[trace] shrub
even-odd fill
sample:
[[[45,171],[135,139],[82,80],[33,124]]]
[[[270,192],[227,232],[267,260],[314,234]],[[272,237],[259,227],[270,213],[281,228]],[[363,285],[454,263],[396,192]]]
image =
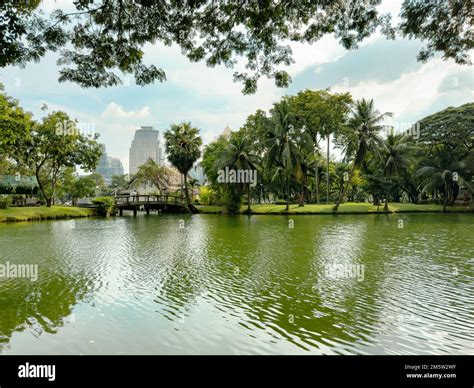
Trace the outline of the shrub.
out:
[[[199,194],[200,202],[205,205],[212,205],[215,198],[216,194],[215,190],[208,186],[201,186],[199,189]]]
[[[115,201],[113,197],[98,197],[94,199],[93,199],[92,203],[97,206],[96,209],[98,215],[109,217],[113,210],[115,205]]]
[[[6,196],[0,196],[0,209],[7,209],[11,203],[11,199],[10,197],[5,195]]]

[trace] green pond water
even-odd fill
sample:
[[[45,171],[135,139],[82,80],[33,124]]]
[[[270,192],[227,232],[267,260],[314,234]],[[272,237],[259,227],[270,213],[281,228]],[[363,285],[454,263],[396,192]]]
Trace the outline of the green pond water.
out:
[[[38,279],[4,277],[0,279],[0,353],[5,354],[474,354],[474,216],[469,214],[450,214],[302,216],[256,216],[176,215],[153,214],[107,219],[84,219],[31,223],[0,224],[0,265],[38,265]]]

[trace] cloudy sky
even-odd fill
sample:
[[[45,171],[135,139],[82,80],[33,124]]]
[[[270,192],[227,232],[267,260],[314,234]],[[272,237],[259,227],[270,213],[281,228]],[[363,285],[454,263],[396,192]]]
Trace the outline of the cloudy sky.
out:
[[[187,121],[200,128],[204,143],[211,141],[222,132],[227,125],[232,129],[238,129],[249,115],[260,109],[268,110],[283,95],[296,93],[307,88],[317,89],[330,87],[333,92],[349,92],[356,98],[373,98],[379,110],[393,112],[393,117],[389,123],[401,128],[429,114],[450,106],[458,106],[473,100],[474,80],[473,68],[435,58],[424,64],[416,61],[416,56],[423,44],[419,41],[398,39],[391,42],[376,34],[362,43],[357,51],[344,50],[333,37],[327,36],[314,45],[291,44],[295,63],[287,69],[294,80],[288,89],[275,88],[273,81],[261,79],[256,95],[242,96],[240,83],[234,83],[232,76],[234,70],[223,68],[208,68],[202,63],[191,63],[181,55],[179,48],[150,45],[145,47],[145,61],[165,69],[167,81],[144,87],[135,86],[132,79],[125,85],[111,88],[93,89],[84,89],[72,83],[59,83],[55,54],[48,55],[38,64],[29,64],[26,68],[12,67],[1,70],[0,80],[5,86],[7,93],[20,100],[20,104],[39,118],[45,113],[40,110],[43,103],[47,104],[50,110],[64,110],[89,129],[94,128],[100,135],[100,141],[106,144],[108,155],[121,158],[127,173],[128,169],[128,150],[135,130],[144,125],[150,125],[163,132],[171,123]],[[396,18],[399,12],[401,0],[387,0],[381,6],[381,12],[390,12]],[[53,7],[55,3],[51,1],[44,7]],[[67,0],[62,2],[67,8]]]

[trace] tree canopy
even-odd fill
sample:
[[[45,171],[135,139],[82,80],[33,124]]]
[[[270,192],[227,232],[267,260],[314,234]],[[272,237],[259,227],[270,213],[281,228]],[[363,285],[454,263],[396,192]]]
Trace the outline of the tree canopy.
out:
[[[236,169],[249,167],[235,167],[235,158],[223,158],[228,150],[241,150],[232,144],[234,139],[250,139],[249,144],[245,148],[245,161],[252,154],[252,164],[257,171],[257,185],[250,187],[247,193],[247,200],[254,198],[279,204],[298,203],[299,207],[312,202],[319,203],[318,193],[322,189],[327,191],[327,202],[336,202],[335,211],[343,201],[373,201],[374,205],[379,205],[384,199],[384,209],[388,212],[388,203],[401,201],[443,203],[444,208],[469,199],[473,189],[474,160],[472,149],[473,132],[472,103],[456,107],[450,107],[423,118],[416,124],[420,126],[419,132],[386,132],[385,118],[392,114],[378,112],[374,101],[365,99],[353,101],[351,94],[339,94],[324,90],[306,90],[295,95],[282,97],[268,112],[259,109],[249,116],[237,132],[225,133],[205,146],[201,163],[207,178],[207,182],[214,195],[206,197],[208,202],[225,204],[229,212],[238,212],[242,190],[236,192],[236,187],[219,183],[217,170],[225,168]],[[332,138],[337,148],[343,148],[343,160],[337,161],[328,157],[324,165],[315,135]]]
[[[293,62],[289,41],[313,44],[327,34],[333,34],[346,49],[352,49],[378,29],[389,38],[394,38],[397,32],[410,38],[417,38],[427,42],[427,46],[419,55],[419,60],[425,60],[437,52],[441,52],[444,58],[452,58],[458,63],[469,63],[468,50],[473,47],[473,33],[470,29],[470,2],[461,0],[441,1],[435,0],[425,1],[405,0],[402,6],[401,23],[398,27],[393,26],[390,15],[380,14],[377,9],[382,0],[294,1],[249,0],[231,1],[198,0],[188,1],[179,0],[163,1],[141,0],[74,0],[75,11],[66,14],[59,6],[48,16],[41,12],[40,0],[25,2],[13,0],[4,0],[0,7],[1,67],[13,64],[23,65],[30,61],[37,61],[49,51],[59,51],[60,81],[72,81],[84,87],[114,86],[121,83],[120,73],[133,75],[138,86],[166,80],[165,70],[154,64],[146,64],[143,48],[147,44],[178,45],[186,57],[193,62],[204,61],[209,66],[223,65],[230,68],[243,58],[246,70],[234,72],[234,81],[243,82],[243,93],[255,93],[260,76],[271,78],[278,87],[287,87],[291,79],[284,67]]]
[[[0,82],[0,157],[7,157],[15,148],[17,146],[28,138],[33,124],[32,115],[21,108],[18,101],[9,96],[5,93],[3,85]]]
[[[474,140],[474,103],[468,103],[457,107],[449,107],[426,117],[419,121],[420,141],[424,142],[429,145],[434,146],[438,144],[443,144],[456,157],[463,158],[472,152]]]

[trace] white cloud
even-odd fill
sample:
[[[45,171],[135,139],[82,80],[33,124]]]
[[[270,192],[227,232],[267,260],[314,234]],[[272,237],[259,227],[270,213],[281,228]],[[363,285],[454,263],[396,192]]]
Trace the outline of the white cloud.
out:
[[[332,36],[325,36],[317,42],[311,45],[307,44],[291,42],[290,46],[293,52],[293,59],[296,61],[286,69],[289,73],[293,77],[311,65],[318,65],[329,62],[335,61],[347,52],[338,42],[336,38]]]
[[[440,84],[447,75],[460,67],[451,61],[441,61],[438,59],[433,59],[424,65],[416,71],[404,73],[396,80],[392,82],[382,83],[371,80],[358,83],[357,85],[344,86],[340,84],[332,89],[337,92],[350,92],[357,99],[363,98],[370,99],[374,99],[377,108],[382,112],[388,111],[393,112],[394,116],[388,123],[397,121],[400,116],[414,116],[430,107],[434,102],[440,98],[442,93],[438,89]]]
[[[120,105],[114,102],[110,102],[104,111],[101,115],[101,119],[115,120],[119,120],[128,119],[138,120],[146,118],[150,116],[150,110],[149,106],[145,106],[141,109],[137,111],[127,111]]]

